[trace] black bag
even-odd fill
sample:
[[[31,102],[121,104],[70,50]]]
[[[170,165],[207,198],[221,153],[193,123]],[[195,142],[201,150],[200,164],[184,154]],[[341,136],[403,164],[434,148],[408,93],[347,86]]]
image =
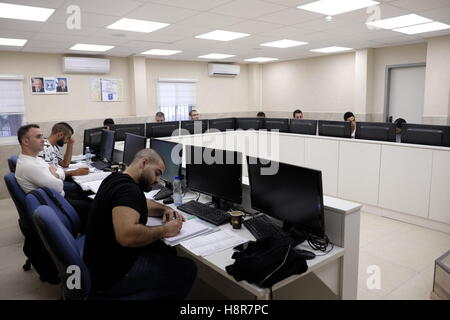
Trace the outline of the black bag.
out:
[[[236,281],[246,280],[263,288],[269,288],[274,284],[294,274],[300,274],[305,272],[308,268],[306,260],[295,251],[293,245],[283,244],[278,242],[272,238],[267,238],[263,240],[255,242],[250,242],[249,246],[242,252],[236,252],[231,256],[235,260],[234,264],[227,266],[226,269],[227,273],[233,276]]]

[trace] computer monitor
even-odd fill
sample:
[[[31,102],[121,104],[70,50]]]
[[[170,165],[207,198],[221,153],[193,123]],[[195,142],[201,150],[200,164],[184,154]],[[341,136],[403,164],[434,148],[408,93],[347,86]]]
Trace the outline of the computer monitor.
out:
[[[272,131],[287,132],[289,131],[289,119],[273,118],[264,118],[263,127],[265,129],[268,131]]]
[[[146,134],[147,138],[151,138],[164,137],[172,136],[174,131],[176,131],[178,135],[179,124],[180,126],[179,121],[172,121],[168,122],[152,123],[147,123],[146,126]]]
[[[102,131],[105,127],[98,127],[96,128],[84,129],[83,152],[84,155],[86,147],[90,148],[92,154],[98,154],[100,151],[101,141]]]
[[[235,118],[224,118],[220,119],[213,119],[209,120],[209,129],[215,129],[220,131],[235,130]]]
[[[395,124],[391,123],[366,122],[365,122],[356,122],[356,129],[355,138],[358,139],[373,140],[395,142],[396,140],[396,135],[395,128],[396,128]]]
[[[319,135],[322,136],[340,137],[345,138],[351,138],[351,122],[347,121],[330,121],[318,120]]]
[[[218,203],[222,200],[240,204],[242,201],[242,153],[235,151],[230,151],[194,146],[186,146],[186,171],[187,187],[193,190],[213,196],[213,202]]]
[[[429,125],[415,124],[404,123],[402,126],[401,138],[401,142],[404,143],[418,144],[447,147],[450,147],[450,126],[433,125]]]
[[[123,161],[127,166],[130,165],[134,158],[137,152],[141,150],[146,148],[146,142],[147,138],[144,136],[137,135],[130,133],[125,133],[125,141],[124,148]]]
[[[291,133],[301,134],[312,135],[316,135],[317,129],[317,120],[296,119],[292,119],[290,120],[289,131]]]
[[[236,129],[240,129],[247,130],[251,129],[258,130],[263,128],[263,122],[264,118],[236,118]]]
[[[282,221],[284,229],[298,231],[302,236],[305,232],[322,238],[325,234],[322,182],[321,171],[302,167],[284,163],[271,162],[257,158],[247,156],[250,190],[251,204],[252,208]]]
[[[112,162],[113,160],[114,147],[115,139],[114,141],[115,133],[115,132],[111,130],[107,130],[103,129],[101,135],[101,143],[100,150],[98,154],[98,158],[102,160],[107,160],[105,161]]]
[[[181,134],[186,134],[186,130],[191,134],[201,134],[207,131],[208,127],[208,120],[188,120],[184,121],[181,121],[181,129],[186,129],[181,131],[183,133]]]
[[[127,133],[131,133],[140,136],[144,136],[145,134],[145,124],[143,123],[137,123],[135,124],[118,124],[112,125],[110,126],[110,130],[115,131],[115,141],[124,141],[125,139],[125,134]]]
[[[176,176],[181,176],[182,156],[182,144],[156,139],[150,139],[150,148],[154,150],[164,159],[165,165],[165,170],[161,178],[165,181],[166,187],[170,188],[172,183]]]

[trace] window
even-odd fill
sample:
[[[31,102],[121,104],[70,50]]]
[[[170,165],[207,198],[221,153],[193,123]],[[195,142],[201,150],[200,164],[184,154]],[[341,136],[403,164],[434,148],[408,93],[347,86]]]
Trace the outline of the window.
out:
[[[0,141],[5,143],[5,140],[11,140],[6,137],[15,137],[19,128],[23,124],[24,107],[23,84],[23,76],[7,75],[0,75]]]
[[[189,112],[195,107],[196,91],[196,84],[194,80],[158,80],[158,87],[159,110],[165,114],[165,121],[185,120],[189,120]]]

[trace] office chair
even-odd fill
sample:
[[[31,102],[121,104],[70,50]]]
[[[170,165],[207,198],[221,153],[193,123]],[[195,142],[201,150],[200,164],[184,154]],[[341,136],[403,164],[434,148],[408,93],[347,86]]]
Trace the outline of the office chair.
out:
[[[83,260],[82,255],[73,236],[57,216],[52,208],[48,206],[39,206],[33,214],[33,221],[44,244],[56,265],[62,282],[63,299],[72,300],[99,299],[153,299],[158,297],[158,292],[149,291],[141,291],[127,296],[117,297],[113,297],[94,295],[91,292],[91,280],[89,270]],[[72,283],[73,278],[69,279],[69,277],[73,277],[78,274],[79,278],[80,288],[68,288],[67,285]],[[78,267],[79,273],[73,271],[68,273],[70,265]]]
[[[14,155],[8,158],[8,164],[10,172],[14,173],[16,168],[16,165],[18,157],[17,155]]]
[[[26,194],[19,185],[13,172],[8,172],[4,177],[5,183],[8,191],[14,203],[18,213],[19,217],[18,222],[20,229],[22,233],[25,238],[23,249],[23,251],[27,259],[23,267],[24,270],[27,271],[31,269],[31,262],[29,258],[30,254],[30,241],[33,237],[33,231],[31,225],[31,220],[28,220],[27,212],[26,208],[25,199]]]

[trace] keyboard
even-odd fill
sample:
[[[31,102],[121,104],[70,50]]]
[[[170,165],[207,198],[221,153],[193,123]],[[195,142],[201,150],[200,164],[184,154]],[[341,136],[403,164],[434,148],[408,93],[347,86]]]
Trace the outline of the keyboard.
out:
[[[210,223],[218,226],[228,222],[230,219],[230,215],[226,212],[222,210],[208,206],[197,201],[193,200],[188,202],[177,207],[180,210],[190,214],[198,217]]]
[[[165,187],[163,187],[158,191],[159,192],[155,194],[153,198],[155,200],[161,200],[167,198],[173,194],[172,190],[169,189]]]
[[[110,167],[110,164],[106,162],[100,161],[95,161],[97,162],[92,162],[92,166],[99,170],[104,170],[106,168]]]
[[[285,232],[279,226],[275,225],[273,221],[268,217],[264,215],[260,215],[243,221],[244,226],[252,233],[256,240],[260,240],[265,239],[271,237],[275,238],[279,242],[285,242],[290,244],[295,241]]]

